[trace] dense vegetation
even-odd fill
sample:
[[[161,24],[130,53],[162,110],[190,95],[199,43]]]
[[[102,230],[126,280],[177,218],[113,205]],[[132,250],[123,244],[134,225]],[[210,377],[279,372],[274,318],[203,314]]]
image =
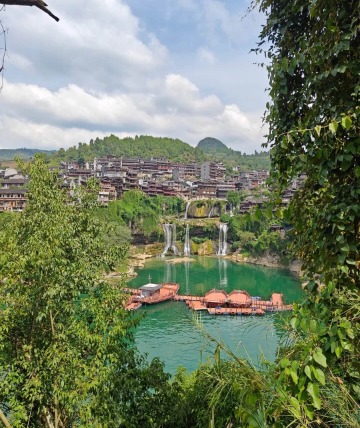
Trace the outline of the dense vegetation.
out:
[[[341,1],[324,0],[290,2],[283,0],[262,0],[259,7],[267,16],[267,22],[262,31],[259,51],[266,45],[266,56],[271,61],[268,67],[271,99],[266,120],[269,125],[268,146],[271,150],[273,184],[280,186],[280,191],[299,173],[306,173],[306,182],[284,214],[294,226],[294,249],[304,262],[307,302],[296,309],[292,323],[292,343],[284,352],[277,368],[278,377],[285,394],[291,397],[291,413],[299,426],[359,426],[360,378],[359,350],[360,346],[359,300],[360,236],[360,140],[359,136],[360,94],[359,78],[360,68],[360,1]],[[336,400],[340,400],[336,390],[342,395],[342,400],[347,401],[342,411],[338,412]],[[285,416],[284,408],[280,413]]]
[[[131,328],[137,323],[122,307],[125,296],[121,285],[107,283],[102,275],[126,255],[127,245],[106,247],[102,238],[102,226],[92,215],[93,199],[91,193],[79,193],[71,204],[59,186],[56,172],[49,172],[48,168],[39,158],[30,167],[31,178],[28,205],[23,213],[6,216],[2,219],[0,234],[1,253],[0,258],[0,380],[0,419],[6,427],[117,427],[160,426],[169,418],[176,396],[168,382],[169,376],[163,373],[162,364],[155,360],[148,365],[136,352],[132,344]]]
[[[66,150],[60,149],[55,157],[59,160],[76,161],[91,161],[96,157],[112,156],[149,159],[154,158],[164,158],[170,161],[179,162],[202,162],[205,158],[204,153],[177,139],[146,136],[137,136],[134,138],[129,137],[121,139],[113,135],[101,139],[97,138],[89,142],[89,144],[81,143]]]
[[[121,200],[111,201],[108,207],[99,207],[94,212],[96,217],[106,222],[110,228],[106,233],[107,239],[114,244],[119,243],[130,242],[131,238],[131,234],[139,234],[143,235],[147,238],[154,234],[157,235],[162,232],[160,229],[161,218],[168,215],[173,215],[177,216],[179,213],[184,212],[185,207],[185,203],[183,199],[176,197],[165,197],[158,195],[154,197],[150,197],[141,191],[133,190],[125,193]]]

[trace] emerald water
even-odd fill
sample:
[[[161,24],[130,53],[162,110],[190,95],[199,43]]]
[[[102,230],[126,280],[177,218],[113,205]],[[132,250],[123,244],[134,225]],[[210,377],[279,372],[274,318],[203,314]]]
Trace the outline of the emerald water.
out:
[[[211,358],[216,345],[211,338],[222,341],[231,351],[258,364],[263,355],[268,360],[274,360],[277,345],[281,334],[281,320],[286,314],[268,314],[262,317],[245,317],[215,316],[202,312],[194,313],[182,302],[170,301],[144,307],[136,313],[146,313],[135,333],[137,348],[151,359],[158,356],[165,364],[165,369],[173,374],[180,365],[191,371],[197,368],[200,362],[205,362],[207,358]],[[247,290],[250,295],[269,299],[272,292],[282,292],[285,303],[292,303],[302,299],[302,291],[299,282],[286,271],[277,269],[237,263],[222,258],[210,257],[193,257],[194,261],[171,264],[163,258],[149,259],[144,268],[137,270],[138,276],[129,282],[129,286],[138,287],[149,282],[149,276],[152,283],[177,282],[180,286],[179,294],[203,295],[213,288],[222,289],[228,292],[241,289]]]

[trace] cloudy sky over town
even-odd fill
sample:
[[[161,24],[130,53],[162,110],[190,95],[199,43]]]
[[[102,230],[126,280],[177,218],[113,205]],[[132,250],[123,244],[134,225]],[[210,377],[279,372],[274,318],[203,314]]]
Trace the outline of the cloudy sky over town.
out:
[[[209,136],[217,138],[233,149],[248,153],[261,149],[266,130],[262,126],[261,118],[265,109],[267,80],[266,71],[253,63],[262,61],[261,57],[249,53],[250,49],[256,47],[257,37],[264,19],[258,12],[252,12],[242,19],[250,2],[246,0],[48,0],[50,10],[61,19],[58,23],[36,8],[9,6],[0,12],[0,19],[4,28],[8,29],[6,36],[7,51],[3,84],[0,94],[0,148],[17,148],[21,147],[51,149],[65,148],[98,137],[114,134],[120,137],[140,135],[151,135],[178,138],[194,146],[203,138]],[[1,39],[0,49],[5,45]]]

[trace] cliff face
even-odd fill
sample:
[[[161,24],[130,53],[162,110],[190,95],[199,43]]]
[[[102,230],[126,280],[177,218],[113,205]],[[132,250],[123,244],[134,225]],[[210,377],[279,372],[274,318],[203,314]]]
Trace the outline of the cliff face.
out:
[[[198,201],[193,201],[189,206],[187,216],[190,218],[199,218],[216,217],[220,217],[221,213],[221,204],[214,204],[208,200],[200,200]]]
[[[201,256],[213,255],[217,253],[216,252],[215,246],[213,241],[209,240],[208,240],[204,242],[203,243],[196,246],[193,243],[194,254],[197,254]]]

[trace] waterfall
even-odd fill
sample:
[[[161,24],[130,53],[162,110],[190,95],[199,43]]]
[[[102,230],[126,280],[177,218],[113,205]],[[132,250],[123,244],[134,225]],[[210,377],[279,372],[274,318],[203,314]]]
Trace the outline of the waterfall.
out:
[[[219,236],[219,246],[217,255],[223,256],[226,255],[227,247],[227,241],[226,243],[228,226],[226,223],[220,223]]]
[[[165,256],[169,250],[173,251],[174,255],[180,255],[180,254],[176,246],[176,225],[167,223],[163,224],[163,228],[165,237],[165,245],[164,250],[161,256]]]
[[[190,247],[189,230],[189,225],[187,222],[186,227],[185,237],[184,246],[184,256],[189,256],[190,254]]]
[[[185,213],[184,218],[185,219],[187,219],[188,214],[188,210],[191,203],[189,200],[186,205]]]

